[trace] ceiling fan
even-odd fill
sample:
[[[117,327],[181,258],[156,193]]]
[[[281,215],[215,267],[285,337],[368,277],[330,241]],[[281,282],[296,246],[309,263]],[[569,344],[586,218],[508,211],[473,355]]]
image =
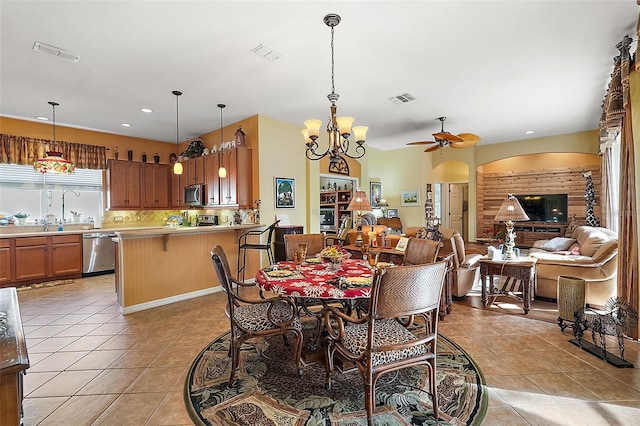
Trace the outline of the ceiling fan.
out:
[[[425,149],[425,152],[431,152],[447,146],[458,149],[472,146],[476,144],[480,141],[480,137],[471,133],[463,133],[456,135],[444,131],[444,122],[447,118],[444,116],[438,118],[441,123],[441,132],[433,134],[435,141],[420,141],[407,143],[407,145],[426,145],[435,144]]]

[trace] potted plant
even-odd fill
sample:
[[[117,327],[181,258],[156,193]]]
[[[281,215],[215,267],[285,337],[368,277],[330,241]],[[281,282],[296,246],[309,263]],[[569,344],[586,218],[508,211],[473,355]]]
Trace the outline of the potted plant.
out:
[[[71,212],[73,216],[74,223],[80,223],[81,221],[81,213],[71,210]]]
[[[18,220],[19,225],[23,226],[26,224],[26,220],[29,216],[29,214],[21,212],[19,212],[14,215]]]
[[[181,153],[182,157],[191,158],[197,157],[202,155],[204,150],[204,146],[200,138],[197,138],[190,141],[188,146],[186,150]]]

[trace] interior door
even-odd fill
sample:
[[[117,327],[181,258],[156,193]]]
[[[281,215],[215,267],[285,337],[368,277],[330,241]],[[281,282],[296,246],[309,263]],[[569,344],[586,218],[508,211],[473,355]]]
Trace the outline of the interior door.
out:
[[[454,184],[449,184],[449,228],[460,230],[461,235],[465,235],[464,218],[464,210],[463,206],[464,202],[464,186],[468,184]]]

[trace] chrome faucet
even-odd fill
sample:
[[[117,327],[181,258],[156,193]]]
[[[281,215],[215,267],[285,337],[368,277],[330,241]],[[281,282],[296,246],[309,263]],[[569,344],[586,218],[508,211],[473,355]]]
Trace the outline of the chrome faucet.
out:
[[[40,222],[43,224],[43,232],[48,232],[49,224],[46,219],[44,219]]]

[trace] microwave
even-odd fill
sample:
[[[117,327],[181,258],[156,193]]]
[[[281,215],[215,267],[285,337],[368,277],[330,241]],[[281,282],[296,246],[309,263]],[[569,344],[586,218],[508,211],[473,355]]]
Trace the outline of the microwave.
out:
[[[184,204],[188,206],[199,207],[203,207],[206,194],[204,190],[204,185],[200,184],[196,185],[192,185],[184,188]]]

